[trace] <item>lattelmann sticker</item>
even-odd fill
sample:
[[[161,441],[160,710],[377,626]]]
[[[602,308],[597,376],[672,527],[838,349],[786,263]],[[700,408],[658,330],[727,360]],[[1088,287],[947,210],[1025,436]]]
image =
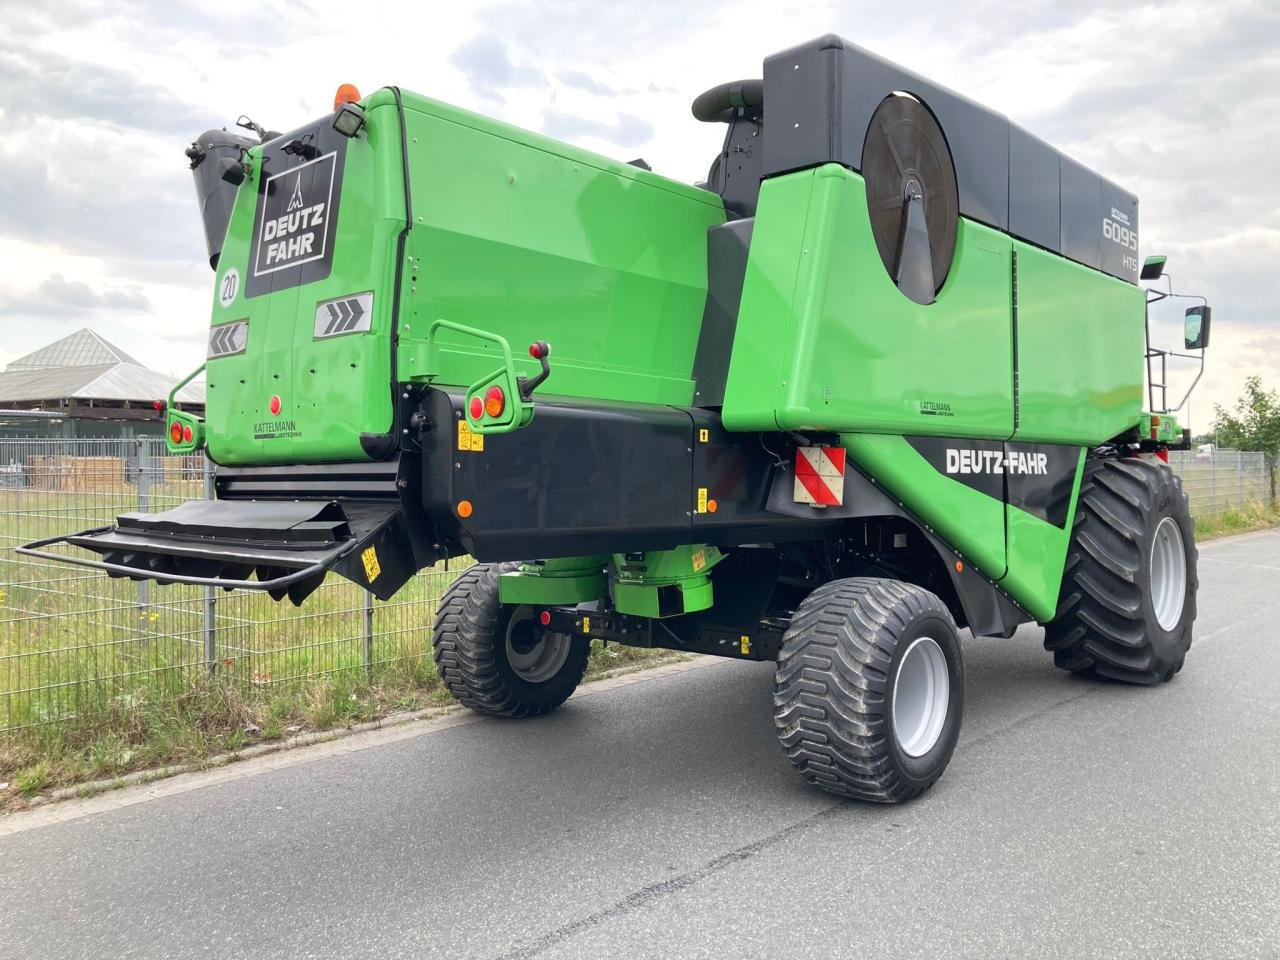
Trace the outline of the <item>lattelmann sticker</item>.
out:
[[[335,151],[268,178],[265,184],[254,268],[255,277],[322,259],[325,255],[328,219],[330,215],[336,166]]]

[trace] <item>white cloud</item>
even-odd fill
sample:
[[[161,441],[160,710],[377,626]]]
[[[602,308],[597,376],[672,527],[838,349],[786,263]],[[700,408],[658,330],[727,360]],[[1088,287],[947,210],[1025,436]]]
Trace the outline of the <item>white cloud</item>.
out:
[[[102,332],[145,362],[177,372],[200,362],[212,277],[205,263],[198,213],[181,149],[206,126],[228,125],[242,112],[272,128],[286,130],[325,112],[339,83],[352,81],[366,91],[390,82],[627,160],[641,153],[658,172],[689,182],[702,179],[721,142],[722,128],[693,121],[688,104],[699,91],[725,80],[759,75],[763,56],[823,33],[837,32],[999,110],[1140,196],[1144,252],[1167,252],[1178,287],[1206,294],[1216,307],[1209,369],[1195,399],[1196,426],[1205,425],[1212,402],[1230,403],[1244,375],[1256,369],[1279,386],[1280,183],[1271,173],[1280,144],[1280,10],[1272,0],[1173,0],[1124,6],[1101,0],[955,3],[927,0],[908,9],[841,0],[805,4],[751,0],[705,12],[668,0],[621,6],[581,0],[416,5],[366,0],[355,17],[347,4],[270,1],[245,7],[180,0],[47,0],[6,11],[6,38],[0,45],[0,118],[7,133],[0,146],[0,293],[8,304],[5,351],[21,353],[51,338],[12,305],[56,275],[97,292],[137,289],[149,310],[84,307]],[[1161,334],[1175,332],[1176,318],[1156,321]]]

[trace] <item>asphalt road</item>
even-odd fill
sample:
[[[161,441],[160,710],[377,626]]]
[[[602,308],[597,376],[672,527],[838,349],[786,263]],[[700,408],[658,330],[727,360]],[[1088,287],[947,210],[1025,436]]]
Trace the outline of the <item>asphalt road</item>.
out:
[[[1196,640],[1184,672],[1169,685],[1149,690],[1080,681],[1055,670],[1032,627],[1008,641],[966,640],[968,712],[959,748],[943,780],[919,801],[896,809],[837,802],[805,786],[780,755],[770,723],[771,667],[725,662],[576,699],[550,718],[520,723],[481,720],[0,838],[0,957],[600,958],[605,957],[1280,957],[1280,532],[1205,545]]]

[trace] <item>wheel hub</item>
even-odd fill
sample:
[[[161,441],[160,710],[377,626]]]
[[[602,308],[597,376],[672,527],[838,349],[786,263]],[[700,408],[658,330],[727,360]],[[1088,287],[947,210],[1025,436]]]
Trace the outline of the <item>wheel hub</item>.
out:
[[[513,672],[521,679],[529,683],[541,683],[549,680],[557,674],[568,658],[573,640],[568,634],[545,631],[535,621],[533,607],[521,606],[512,611],[505,633],[505,649],[507,661]]]
[[[894,735],[902,751],[912,757],[923,756],[935,746],[943,730],[948,709],[950,677],[945,656],[938,642],[927,636],[913,639],[902,659],[894,682],[891,721]]]
[[[1184,541],[1176,520],[1170,516],[1165,516],[1158,525],[1152,540],[1149,568],[1152,607],[1157,621],[1161,628],[1167,631],[1173,630],[1180,622],[1185,601],[1187,578],[1187,565]]]

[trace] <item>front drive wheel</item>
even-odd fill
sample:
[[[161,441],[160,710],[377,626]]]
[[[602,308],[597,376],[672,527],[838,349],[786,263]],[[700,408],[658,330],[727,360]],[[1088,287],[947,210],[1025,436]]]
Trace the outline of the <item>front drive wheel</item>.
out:
[[[1079,674],[1094,674],[1129,683],[1153,684],[1170,680],[1182,667],[1192,640],[1192,626],[1196,616],[1197,558],[1193,523],[1179,478],[1169,468],[1138,459],[1100,459],[1087,462],[1055,620],[1045,625],[1044,646],[1054,654],[1055,665]]]
[[[776,731],[790,760],[812,784],[837,795],[886,803],[902,802],[923,793],[940,777],[953,752],[960,732],[964,695],[963,664],[957,628],[946,605],[935,595],[915,585],[885,579],[851,578],[834,581],[814,591],[798,608],[783,639],[777,667],[774,698]]]
[[[517,564],[476,564],[459,576],[440,599],[434,630],[433,650],[439,676],[458,701],[477,712],[504,717],[523,717],[546,713],[558,707],[571,695],[584,676],[590,647],[587,639],[545,630],[538,624],[534,607],[499,604],[497,579],[501,573],[516,569]]]

